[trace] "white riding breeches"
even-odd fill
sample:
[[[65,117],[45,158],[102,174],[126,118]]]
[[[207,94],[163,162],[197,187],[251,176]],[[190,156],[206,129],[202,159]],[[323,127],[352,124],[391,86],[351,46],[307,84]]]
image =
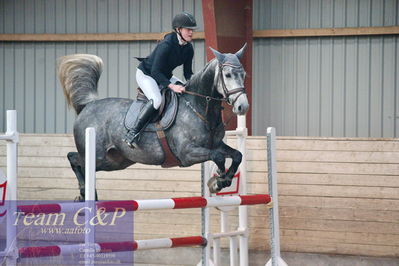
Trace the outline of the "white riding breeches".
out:
[[[136,80],[138,85],[149,100],[153,100],[153,106],[155,109],[159,109],[160,105],[161,105],[162,99],[159,87],[156,81],[150,76],[143,73],[141,69],[137,69],[136,74]],[[170,83],[176,84],[174,83],[179,82],[183,83],[181,80],[174,76],[170,79]]]

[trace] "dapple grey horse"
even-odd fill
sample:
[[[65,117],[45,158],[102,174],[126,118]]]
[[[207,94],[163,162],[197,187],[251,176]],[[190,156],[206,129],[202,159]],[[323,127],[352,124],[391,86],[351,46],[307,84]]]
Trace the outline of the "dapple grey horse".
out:
[[[247,96],[244,87],[245,72],[240,61],[245,49],[246,44],[236,54],[226,53],[221,53],[211,48],[215,56],[202,70],[192,76],[185,86],[187,92],[178,96],[178,109],[174,123],[165,133],[170,149],[180,162],[180,166],[185,167],[211,160],[218,166],[220,175],[207,184],[211,192],[217,192],[223,188],[231,185],[232,179],[242,160],[242,153],[230,147],[223,142],[225,131],[221,113],[223,101],[233,106],[233,113],[244,116],[249,107]],[[79,183],[80,194],[76,200],[84,200],[85,172],[85,128],[90,127],[96,128],[96,171],[111,171],[124,169],[133,164],[138,163],[153,165],[161,165],[165,159],[165,154],[155,132],[142,132],[139,143],[139,148],[132,149],[122,140],[127,131],[123,124],[125,116],[133,100],[120,98],[109,98],[99,99],[97,91],[97,84],[101,74],[103,65],[102,60],[95,55],[81,54],[75,54],[58,58],[58,74],[68,104],[73,107],[77,114],[73,132],[76,146],[78,152],[70,152],[67,156]],[[232,158],[232,163],[227,172],[225,168],[225,158]]]

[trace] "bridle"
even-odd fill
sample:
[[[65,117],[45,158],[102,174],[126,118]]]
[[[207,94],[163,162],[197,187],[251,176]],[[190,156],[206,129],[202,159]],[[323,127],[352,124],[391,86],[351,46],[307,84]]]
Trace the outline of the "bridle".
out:
[[[237,100],[241,95],[246,93],[245,88],[243,87],[238,88],[230,90],[231,91],[228,90],[224,80],[223,73],[223,68],[227,66],[234,68],[242,68],[242,66],[229,63],[225,62],[227,63],[219,63],[219,70],[217,84],[221,81],[222,88],[225,95],[221,98],[218,98],[207,95],[200,94],[195,92],[188,91],[184,91],[185,94],[187,94],[203,98],[207,99],[206,100],[206,105],[205,116],[201,115],[201,114],[193,108],[189,102],[185,102],[194,112],[200,119],[207,123],[208,123],[206,117],[208,113],[209,102],[212,100],[218,101],[225,102],[229,105],[233,106]],[[238,92],[238,96],[232,101],[228,98],[232,95],[237,94]],[[213,93],[213,91],[215,87],[215,85],[212,90]]]
[[[242,66],[229,63],[220,63],[219,65],[219,69],[218,78],[217,82],[221,82],[223,91],[225,95],[221,98],[218,98],[189,91],[184,91],[184,93],[200,97],[205,98],[208,102],[212,100],[219,101],[223,101],[232,106],[234,105],[237,100],[241,95],[246,93],[245,88],[243,87],[238,88],[230,90],[231,91],[228,90],[224,80],[223,73],[223,68],[227,66],[234,68],[242,68]],[[239,93],[237,97],[232,101],[228,98],[232,95],[237,94],[235,93]]]
[[[222,63],[224,64],[219,64],[219,75],[218,82],[221,82],[222,84],[223,91],[225,95],[223,99],[230,105],[233,106],[237,100],[241,95],[245,93],[245,88],[243,87],[233,89],[229,91],[226,86],[225,83],[223,75],[223,68],[227,66],[234,68],[242,68],[242,66],[229,63]],[[238,92],[238,96],[231,102],[229,98],[232,95],[237,94]]]

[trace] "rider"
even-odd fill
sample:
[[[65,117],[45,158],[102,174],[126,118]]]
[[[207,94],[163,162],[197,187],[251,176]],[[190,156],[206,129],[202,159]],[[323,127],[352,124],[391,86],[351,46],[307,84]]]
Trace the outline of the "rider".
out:
[[[193,74],[192,69],[192,61],[194,53],[193,47],[191,43],[193,35],[193,31],[197,26],[194,16],[186,12],[182,12],[174,17],[172,23],[173,32],[169,33],[165,37],[155,48],[149,56],[141,60],[136,72],[136,79],[139,86],[149,100],[142,108],[133,129],[129,130],[123,140],[131,147],[137,147],[138,138],[141,131],[148,123],[159,108],[161,104],[161,97],[160,88],[165,88],[167,87],[177,93],[185,92],[185,88],[180,80],[173,76],[173,70],[178,66],[183,65],[184,75],[185,79],[189,80]]]

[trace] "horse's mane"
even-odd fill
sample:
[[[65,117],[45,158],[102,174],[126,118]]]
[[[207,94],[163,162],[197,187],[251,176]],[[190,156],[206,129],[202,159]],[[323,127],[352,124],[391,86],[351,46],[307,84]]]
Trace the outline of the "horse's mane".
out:
[[[215,63],[217,60],[215,59],[213,59],[207,63],[202,70],[199,71],[193,75],[186,85],[187,90],[192,91],[192,90],[196,90],[200,85],[204,78],[204,75],[209,74],[209,75],[212,74],[212,79],[214,78],[215,74],[215,69],[216,68],[212,69],[210,68],[215,67]]]

